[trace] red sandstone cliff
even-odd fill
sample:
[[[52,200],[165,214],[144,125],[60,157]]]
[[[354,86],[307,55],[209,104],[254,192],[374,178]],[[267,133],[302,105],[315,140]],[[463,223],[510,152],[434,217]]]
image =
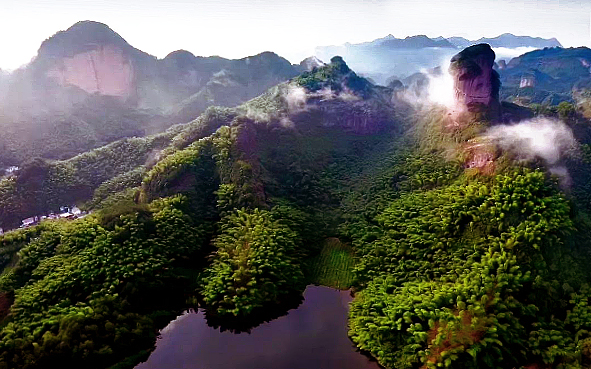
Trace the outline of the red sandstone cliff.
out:
[[[456,102],[460,107],[465,107],[470,112],[484,112],[488,116],[494,120],[500,116],[500,107],[499,96],[500,82],[499,75],[493,68],[495,58],[495,54],[489,44],[478,44],[467,48],[457,54],[451,59],[450,72],[454,78],[454,83]]]

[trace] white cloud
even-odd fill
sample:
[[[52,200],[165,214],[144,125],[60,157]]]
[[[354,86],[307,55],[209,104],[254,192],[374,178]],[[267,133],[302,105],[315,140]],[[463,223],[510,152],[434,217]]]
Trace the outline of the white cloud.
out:
[[[527,162],[537,159],[542,159],[550,172],[560,178],[562,186],[569,186],[570,180],[567,169],[561,164],[562,160],[573,155],[577,148],[577,143],[570,128],[559,120],[547,118],[535,118],[510,125],[499,125],[489,128],[485,134],[485,138],[489,139],[503,150],[513,153],[519,160]]]
[[[519,160],[528,161],[538,158],[543,159],[546,164],[550,166],[556,165],[561,159],[575,151],[577,145],[571,129],[559,120],[547,118],[534,118],[511,125],[500,125],[494,126],[488,129],[485,136],[499,145],[502,149],[511,151],[516,154]]]

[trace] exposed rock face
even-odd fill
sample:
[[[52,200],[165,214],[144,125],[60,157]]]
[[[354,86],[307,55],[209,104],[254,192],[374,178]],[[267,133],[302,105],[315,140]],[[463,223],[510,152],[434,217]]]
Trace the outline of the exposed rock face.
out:
[[[43,75],[63,87],[74,86],[79,88],[87,93],[94,94],[119,97],[125,99],[135,96],[137,88],[136,83],[138,69],[155,63],[156,59],[132,47],[119,35],[104,24],[90,21],[83,21],[75,24],[65,31],[61,31],[43,42],[39,49],[37,57],[31,66],[35,72],[36,80]]]
[[[530,75],[531,76],[522,76],[520,83],[520,88],[534,87],[535,85],[535,77]]]
[[[490,174],[494,173],[495,165],[495,160],[498,156],[495,146],[486,141],[482,141],[469,140],[464,147],[464,151],[466,156],[465,167],[468,168],[474,168],[485,174]]]
[[[114,96],[125,98],[133,96],[135,92],[134,82],[135,78],[133,65],[131,61],[123,52],[119,47],[112,45],[97,45],[96,49],[77,54],[72,57],[60,59],[52,68],[48,70],[46,75],[56,80],[62,86],[70,85],[78,87],[88,93],[97,93],[101,95]]]
[[[465,167],[477,170],[482,173],[493,173],[495,167],[496,151],[494,146],[489,143],[476,140],[474,136],[492,123],[502,119],[501,104],[499,99],[500,81],[499,74],[493,68],[495,64],[495,54],[489,44],[478,44],[465,49],[452,58],[449,70],[454,79],[455,101],[457,107],[450,113],[447,128],[451,130],[461,132],[468,140],[463,143],[461,149],[464,159]]]
[[[49,80],[48,86],[69,87],[74,86],[86,93],[102,96],[120,98],[132,106],[151,110],[161,114],[172,115],[170,122],[183,123],[192,120],[210,105],[234,106],[258,95],[270,87],[297,75],[302,68],[271,52],[267,52],[236,60],[231,60],[218,57],[198,57],[185,50],[176,50],[160,60],[133,47],[105,24],[91,21],[83,21],[75,24],[66,30],[57,33],[43,42],[35,59],[27,69],[31,71],[32,81]],[[36,90],[48,90],[44,87]]]
[[[499,116],[500,112],[499,92],[500,86],[499,74],[493,68],[495,57],[495,53],[488,44],[479,44],[466,48],[451,59],[450,72],[454,78],[455,95],[457,104],[461,107],[466,107],[469,112],[485,112],[493,119]]]
[[[385,101],[384,97],[376,97],[370,100],[354,100],[350,96],[344,97],[336,93],[333,97],[325,99],[318,97],[309,99],[307,103],[307,109],[291,116],[290,119],[299,127],[304,127],[313,124],[317,124],[323,127],[329,127],[338,128],[345,131],[357,134],[374,134],[384,130],[387,127],[391,125],[394,114],[393,109],[381,101]]]

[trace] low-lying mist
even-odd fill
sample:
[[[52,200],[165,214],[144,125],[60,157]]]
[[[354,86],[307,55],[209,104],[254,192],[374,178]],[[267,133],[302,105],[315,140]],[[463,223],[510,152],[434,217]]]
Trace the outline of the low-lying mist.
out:
[[[512,48],[500,47],[496,47],[492,49],[496,55],[496,61],[502,60],[506,60],[507,62],[511,59],[532,51],[537,49],[534,47],[522,47]]]
[[[508,125],[499,125],[489,128],[484,135],[499,146],[504,150],[508,150],[517,155],[518,160],[529,161],[539,158],[543,160],[547,165],[552,166],[557,164],[561,159],[573,154],[578,146],[570,128],[560,121],[555,119],[541,117],[522,121],[516,124]]]
[[[441,67],[429,70],[425,69],[421,70],[421,74],[425,77],[423,79],[419,78],[415,79],[412,83],[403,90],[395,93],[397,97],[409,103],[419,109],[431,106],[435,104],[444,106],[449,108],[453,108],[455,104],[454,91],[454,81],[452,76],[449,72],[450,60],[440,62]]]
[[[524,162],[530,162],[537,159],[541,159],[552,174],[558,175],[563,186],[569,186],[570,178],[567,170],[562,163],[564,159],[574,156],[577,150],[577,142],[571,129],[562,121],[544,117],[538,117],[510,125],[497,125],[489,128],[483,136],[501,149],[515,155],[517,160]]]

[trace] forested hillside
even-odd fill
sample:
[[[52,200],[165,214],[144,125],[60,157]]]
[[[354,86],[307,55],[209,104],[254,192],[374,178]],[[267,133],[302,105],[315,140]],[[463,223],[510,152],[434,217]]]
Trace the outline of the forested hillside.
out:
[[[384,170],[361,178],[364,184],[343,199],[349,216],[339,229],[351,239],[360,259],[355,269],[357,292],[350,311],[349,335],[360,349],[368,352],[387,368],[493,368],[504,367],[583,368],[590,366],[589,269],[590,246],[585,183],[579,173],[588,171],[588,121],[583,123],[577,110],[559,114],[570,128],[559,134],[564,127],[551,117],[557,110],[538,111],[537,117],[510,125],[500,125],[482,115],[482,109],[494,108],[496,104],[483,100],[469,113],[446,115],[446,110],[434,109],[418,117],[408,146],[410,152],[398,151]],[[452,74],[460,76],[455,86],[463,100],[474,103],[486,89],[472,90],[471,80],[494,83],[495,76],[487,77],[479,45],[465,50],[452,59]],[[570,129],[580,132],[579,151],[573,150],[573,138],[568,133]],[[547,146],[534,147],[544,137],[548,138]],[[475,62],[480,65],[481,73],[474,73]],[[527,127],[539,132],[528,136]]]
[[[470,101],[470,107],[454,113],[439,105],[417,110],[396,98],[391,89],[375,85],[351,71],[340,56],[332,58],[331,63],[308,71],[233,109],[211,108],[195,121],[152,137],[122,141],[63,162],[33,162],[2,182],[7,205],[26,173],[38,183],[73,183],[80,187],[55,185],[56,198],[78,195],[97,211],[76,221],[51,221],[0,236],[2,271],[0,278],[0,368],[81,368],[129,368],[148,357],[159,329],[184,309],[204,307],[209,324],[240,332],[281,315],[299,301],[306,283],[320,283],[310,267],[317,265],[324,240],[333,236],[350,243],[356,257],[353,282],[355,296],[349,315],[349,334],[355,345],[387,368],[532,368],[583,368],[591,365],[590,246],[589,198],[585,173],[589,173],[589,121],[575,109],[560,116],[555,109],[538,109],[534,128],[562,127],[555,117],[563,118],[565,130],[577,132],[578,149],[559,151],[554,159],[539,153],[526,156],[519,145],[508,145],[497,131],[508,127],[488,117],[487,108],[508,109],[498,102],[498,90],[487,85],[465,98],[478,97],[489,87],[487,100]],[[456,77],[496,83],[491,61],[473,53],[491,50],[481,46],[455,58]],[[554,136],[548,135],[552,147],[567,147]],[[476,76],[474,63],[491,69]],[[505,112],[494,117],[516,117]],[[458,88],[474,86],[468,80]]]
[[[11,184],[29,172],[49,182],[61,180],[54,172],[65,165],[87,192],[109,177],[95,192],[96,203],[110,193],[131,193],[102,204],[103,209],[81,220],[44,222],[34,227],[7,233],[1,238],[3,269],[1,281],[4,326],[1,337],[1,366],[31,368],[52,365],[101,368],[121,362],[122,367],[136,363],[152,349],[156,332],[175,314],[198,303],[205,305],[212,323],[241,331],[280,314],[284,308],[278,301],[299,301],[308,277],[304,274],[306,261],[317,253],[319,242],[326,234],[315,226],[319,222],[334,230],[337,216],[329,213],[339,204],[322,172],[338,161],[353,160],[392,132],[402,131],[389,101],[389,90],[376,87],[353,73],[339,57],[333,63],[274,88],[264,95],[234,110],[211,109],[191,124],[173,128],[164,134],[142,139],[122,141],[64,162],[30,164],[4,182]],[[97,177],[84,175],[95,161],[100,172]],[[327,213],[315,211],[314,205],[323,203]],[[57,187],[70,196],[73,187]],[[155,149],[154,163],[146,163]],[[368,114],[376,119],[361,119]]]
[[[500,71],[504,87],[503,92],[503,99],[517,101],[521,103],[534,103],[550,105],[556,105],[563,101],[573,102],[576,97],[572,93],[580,90],[589,88],[591,81],[590,71],[591,51],[588,47],[570,48],[555,47],[532,51],[513,59]]]

